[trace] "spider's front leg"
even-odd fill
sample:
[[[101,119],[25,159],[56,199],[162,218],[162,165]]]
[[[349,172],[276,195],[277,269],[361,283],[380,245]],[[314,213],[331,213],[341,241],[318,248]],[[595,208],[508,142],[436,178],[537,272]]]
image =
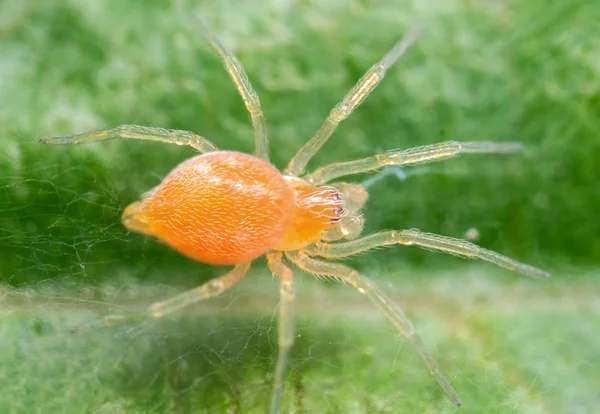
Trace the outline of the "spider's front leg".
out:
[[[305,253],[297,251],[295,252],[286,252],[286,256],[300,268],[310,273],[334,277],[348,283],[354,287],[361,293],[367,296],[385,315],[400,332],[407,338],[426,365],[430,373],[453,403],[460,406],[461,400],[456,391],[441,371],[437,363],[427,349],[410,321],[399,307],[376,285],[366,277],[349,267],[341,264],[326,262],[309,257]]]
[[[142,311],[121,315],[113,315],[77,327],[72,330],[74,333],[78,333],[95,329],[102,327],[106,327],[148,318],[160,318],[203,300],[216,296],[222,293],[233,286],[245,276],[250,267],[250,263],[237,265],[229,272],[221,276],[211,280],[198,287],[161,302],[154,303]]]
[[[294,338],[294,305],[295,295],[293,274],[290,268],[282,263],[282,252],[272,252],[267,254],[268,266],[272,273],[280,278],[280,299],[278,325],[278,337],[279,351],[278,358],[275,370],[274,380],[270,406],[270,414],[277,414],[279,407],[285,379],[289,352],[293,344]]]
[[[379,169],[386,166],[393,166],[412,165],[443,160],[457,156],[464,153],[510,153],[522,150],[523,144],[516,142],[464,142],[449,141],[436,144],[417,147],[405,150],[389,151],[359,160],[330,164],[316,170],[303,178],[315,185],[320,185],[339,177],[367,172]]]
[[[306,248],[308,254],[331,258],[347,257],[374,248],[397,244],[408,245],[415,245],[423,248],[469,258],[483,260],[504,268],[538,279],[548,279],[550,274],[542,270],[480,247],[467,241],[419,231],[415,229],[410,230],[383,231],[352,241],[334,244],[322,243],[316,243]]]
[[[77,144],[118,138],[125,139],[131,139],[155,141],[180,145],[187,145],[192,147],[202,153],[216,151],[217,147],[205,138],[188,131],[178,130],[171,130],[160,128],[132,125],[122,125],[111,129],[91,131],[80,134],[40,138],[40,142],[47,144]]]
[[[285,171],[286,175],[298,176],[304,172],[306,166],[310,160],[336,130],[340,122],[347,118],[367,97],[380,83],[388,70],[406,51],[411,44],[416,40],[420,32],[420,27],[416,27],[411,30],[378,62],[369,69],[357,83],[331,111],[321,127],[315,134],[295,155],[289,163]]]

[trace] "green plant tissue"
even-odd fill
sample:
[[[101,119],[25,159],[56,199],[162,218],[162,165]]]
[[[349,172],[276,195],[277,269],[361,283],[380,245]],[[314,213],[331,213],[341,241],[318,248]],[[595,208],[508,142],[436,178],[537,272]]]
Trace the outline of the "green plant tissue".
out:
[[[412,348],[376,308],[351,287],[297,271],[296,331],[281,409],[281,413],[595,413],[600,405],[600,216],[600,3],[592,1],[478,1],[443,0],[261,1],[6,0],[0,1],[0,413],[261,413],[267,411],[277,353],[278,286],[260,258],[243,281],[223,295],[160,320],[146,320],[80,334],[69,333],[74,326],[103,316],[134,310],[201,284],[228,270],[194,262],[150,238],[127,232],[120,223],[121,210],[157,184],[175,165],[194,154],[193,149],[146,141],[116,140],[76,146],[41,146],[39,138],[132,124],[189,130],[210,139],[219,148],[253,153],[253,131],[243,103],[222,64],[194,24],[192,15],[197,11],[243,65],[260,98],[269,128],[272,163],[281,169],[319,127],[333,106],[411,27],[422,25],[421,35],[370,96],[338,129],[309,165],[309,171],[328,163],[363,158],[388,150],[450,141],[521,141],[526,151],[513,154],[469,154],[441,162],[348,177],[369,187],[370,198],[364,210],[367,234],[383,229],[411,228],[468,240],[553,273],[550,281],[537,281],[484,264],[411,247],[391,247],[344,260],[380,285],[406,312],[464,402],[459,410],[445,397]]]

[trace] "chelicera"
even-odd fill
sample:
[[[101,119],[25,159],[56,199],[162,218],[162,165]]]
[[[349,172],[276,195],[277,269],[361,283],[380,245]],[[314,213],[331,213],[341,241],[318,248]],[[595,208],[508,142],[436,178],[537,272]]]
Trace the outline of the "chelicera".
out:
[[[521,150],[520,143],[466,142],[447,142],[405,150],[384,152],[364,159],[330,164],[307,174],[305,169],[309,161],[334,132],[339,123],[351,114],[380,82],[389,68],[417,37],[418,30],[412,30],[366,73],[331,112],[319,130],[297,153],[282,173],[269,163],[267,128],[257,93],[252,88],[241,64],[219,41],[199,18],[199,27],[222,60],[250,114],[256,145],[255,155],[219,150],[208,140],[192,132],[131,125],[73,135],[42,138],[44,144],[76,144],[115,138],[147,140],[190,146],[202,153],[176,166],[160,184],[124,210],[122,222],[130,230],[155,237],[192,259],[216,265],[233,265],[231,271],[194,289],[167,300],[153,304],[138,313],[107,317],[76,329],[80,331],[145,318],[159,318],[192,304],[213,297],[234,286],[247,272],[252,261],[265,255],[271,272],[279,278],[281,302],[279,308],[278,333],[279,351],[270,406],[270,413],[278,412],[283,388],[289,351],[294,341],[293,305],[294,301],[294,278],[290,263],[312,274],[329,276],[344,281],[369,298],[410,342],[444,392],[455,404],[460,405],[459,396],[444,375],[401,309],[371,280],[346,265],[324,260],[350,256],[373,248],[397,244],[410,245],[484,261],[537,278],[549,278],[548,273],[465,241],[414,230],[383,231],[360,237],[363,227],[362,208],[368,197],[365,187],[356,183],[332,181],[340,177],[376,170],[389,165],[411,165],[446,159],[465,153],[507,153]]]

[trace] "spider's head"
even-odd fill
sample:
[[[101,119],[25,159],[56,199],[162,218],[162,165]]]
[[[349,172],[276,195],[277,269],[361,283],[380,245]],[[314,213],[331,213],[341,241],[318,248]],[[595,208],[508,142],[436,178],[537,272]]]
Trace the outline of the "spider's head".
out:
[[[351,239],[357,238],[362,232],[364,225],[364,219],[361,210],[368,198],[368,193],[362,184],[339,182],[332,185],[341,193],[344,201],[344,207],[345,213],[337,223],[335,227],[323,234],[323,238],[328,240]]]

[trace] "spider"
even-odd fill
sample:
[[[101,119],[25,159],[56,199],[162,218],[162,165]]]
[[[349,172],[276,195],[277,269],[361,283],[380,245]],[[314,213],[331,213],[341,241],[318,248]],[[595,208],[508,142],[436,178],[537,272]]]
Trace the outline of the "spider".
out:
[[[190,258],[213,265],[234,265],[229,272],[196,288],[150,306],[137,313],[109,316],[76,328],[76,332],[147,318],[161,318],[185,307],[220,294],[240,281],[248,271],[253,260],[265,254],[270,271],[279,278],[278,357],[275,370],[270,405],[270,413],[278,412],[283,389],[289,352],[294,340],[293,304],[295,296],[293,271],[284,259],[310,274],[329,276],[347,283],[369,298],[409,341],[443,391],[455,405],[462,404],[458,394],[444,375],[403,312],[373,281],[346,265],[325,260],[351,256],[370,249],[397,244],[418,246],[427,249],[485,261],[532,277],[545,279],[550,276],[547,272],[509,258],[466,241],[423,232],[415,229],[383,231],[361,237],[364,220],[360,210],[369,197],[365,187],[357,183],[339,182],[326,184],[340,177],[377,170],[385,166],[412,165],[451,158],[464,153],[511,153],[522,149],[521,143],[467,142],[446,142],[404,150],[389,151],[363,159],[326,165],[310,173],[305,172],[308,162],[336,130],[339,123],[350,115],[382,80],[386,72],[418,37],[419,28],[412,29],[378,62],[370,69],[332,110],[318,131],[293,157],[284,171],[280,172],[269,163],[269,143],[264,115],[258,97],[239,61],[221,43],[197,15],[195,20],[209,43],[222,60],[246,106],[253,124],[256,155],[218,149],[204,137],[186,131],[131,125],[73,135],[41,138],[41,142],[48,144],[74,144],[117,138],[157,141],[180,145],[189,145],[201,153],[177,165],[162,182],[124,210],[121,220],[127,229],[155,237]]]

